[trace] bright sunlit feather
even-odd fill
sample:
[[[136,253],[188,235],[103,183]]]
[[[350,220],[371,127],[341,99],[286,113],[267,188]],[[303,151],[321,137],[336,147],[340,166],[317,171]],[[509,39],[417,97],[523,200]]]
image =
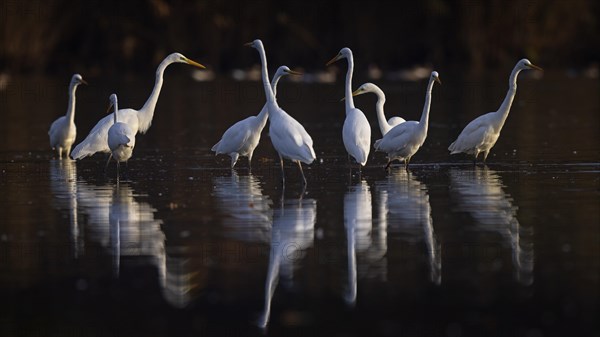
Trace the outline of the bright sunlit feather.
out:
[[[266,102],[261,111],[258,115],[249,117],[236,123],[226,130],[219,142],[213,146],[211,150],[217,154],[228,154],[231,158],[231,167],[232,169],[235,165],[240,155],[248,157],[249,168],[250,167],[253,153],[259,142],[261,137],[261,133],[268,119],[268,105]],[[275,96],[277,91],[276,87],[280,78],[285,75],[292,74],[300,74],[290,70],[287,66],[280,66],[277,70],[273,78],[271,86]]]
[[[352,93],[352,96],[356,96],[367,93],[374,93],[377,97],[376,109],[379,127],[383,137],[390,130],[397,125],[405,122],[405,119],[395,116],[386,121],[384,110],[384,105],[386,101],[386,97],[383,91],[376,85],[372,83],[365,83]]]
[[[398,125],[393,128],[381,139],[375,142],[375,150],[388,153],[388,162],[386,169],[394,159],[404,161],[406,170],[411,158],[419,149],[423,144],[427,136],[432,89],[435,82],[441,83],[437,72],[433,71],[431,74],[427,88],[425,103],[420,121],[407,121]]]
[[[50,145],[57,153],[60,159],[63,159],[63,153],[67,159],[72,146],[76,138],[76,126],[74,122],[76,99],[76,90],[78,85],[83,84],[87,84],[79,74],[74,74],[70,82],[69,91],[69,102],[67,112],[65,116],[61,116],[52,123],[48,133],[50,140]]]
[[[267,105],[270,125],[269,132],[273,146],[278,153],[280,158],[280,164],[282,172],[282,180],[285,181],[283,166],[283,158],[296,162],[301,172],[304,184],[306,185],[306,179],[303,173],[301,163],[311,164],[316,158],[312,139],[301,124],[288,114],[278,105],[273,91],[269,83],[266,54],[261,40],[258,39],[245,45],[256,48],[260,55],[262,68],[262,76],[266,97],[267,95]]]
[[[491,112],[478,117],[469,123],[462,131],[458,137],[448,148],[451,154],[464,153],[473,155],[475,163],[478,155],[483,152],[484,163],[491,149],[495,144],[499,137],[502,128],[508,115],[517,90],[517,77],[521,70],[530,69],[543,70],[534,65],[527,59],[521,59],[515,66],[512,71],[509,80],[509,88],[506,96],[500,108],[495,112]]]
[[[131,158],[135,144],[135,138],[136,132],[127,124],[119,121],[120,116],[120,112],[118,109],[118,103],[116,94],[113,94],[109,97],[110,107],[114,107],[114,111],[111,115],[113,116],[113,122],[108,131],[107,138],[107,144],[111,152],[111,155],[117,163],[117,177],[118,175],[120,162],[126,162]]]
[[[119,120],[123,123],[127,124],[136,134],[139,132],[143,134],[150,128],[152,121],[155,109],[162,86],[164,72],[168,65],[175,63],[186,63],[200,68],[204,68],[204,66],[187,58],[179,53],[173,53],[166,57],[159,65],[156,71],[155,86],[150,96],[142,108],[138,110],[130,109],[121,109],[119,112]],[[108,146],[107,137],[108,130],[113,123],[113,117],[112,114],[101,119],[94,127],[83,141],[76,146],[71,154],[71,158],[76,159],[81,159],[99,152],[107,153],[111,151]]]
[[[344,122],[342,133],[343,137],[343,142],[348,154],[354,158],[356,162],[363,166],[366,164],[370,150],[371,136],[371,129],[368,120],[362,111],[356,108],[353,101],[351,88],[352,84],[352,77],[354,66],[352,51],[348,48],[342,48],[338,54],[326,64],[329,65],[338,60],[346,58],[348,62],[348,67],[346,75],[345,90],[345,104],[346,118]]]

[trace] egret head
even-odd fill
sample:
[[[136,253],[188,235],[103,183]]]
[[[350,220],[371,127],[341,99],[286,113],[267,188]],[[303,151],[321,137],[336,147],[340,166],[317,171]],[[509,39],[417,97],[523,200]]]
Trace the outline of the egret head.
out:
[[[379,88],[379,87],[372,83],[364,83],[356,90],[352,93],[352,96],[356,96],[367,93],[372,92],[377,92],[382,90],[380,89]]]
[[[169,64],[170,63],[184,63],[197,67],[201,69],[207,68],[203,65],[199,63],[189,59],[183,55],[179,53],[172,53],[164,60],[167,60]]]
[[[264,49],[264,47],[262,41],[259,39],[255,39],[254,41],[246,43],[243,45],[257,49]]]
[[[80,74],[74,74],[72,77],[71,81],[71,85],[87,84],[87,83],[82,77]]]
[[[277,70],[275,76],[296,75],[302,75],[302,73],[291,70],[290,68],[284,65],[282,66],[280,66]]]
[[[521,59],[517,64],[518,68],[521,69],[531,69],[543,71],[543,69],[531,63],[528,59],[524,58],[525,59]]]
[[[436,82],[440,84],[442,84],[441,79],[440,80],[438,72],[434,71],[431,74],[431,79],[432,79]]]
[[[109,96],[109,110],[112,107],[117,105],[118,103],[117,95],[114,93]]]
[[[328,66],[333,63],[341,59],[350,57],[352,56],[352,52],[349,48],[345,47],[346,48],[342,48],[338,54],[336,56],[326,63],[326,66]]]

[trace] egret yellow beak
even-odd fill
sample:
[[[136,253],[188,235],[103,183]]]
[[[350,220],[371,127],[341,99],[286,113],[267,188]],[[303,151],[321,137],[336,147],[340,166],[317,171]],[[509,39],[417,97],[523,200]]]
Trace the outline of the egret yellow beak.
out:
[[[199,63],[192,60],[186,58],[185,60],[187,64],[197,67],[201,69],[205,69],[207,68],[203,65]]]
[[[110,101],[109,101],[106,112],[106,114],[108,114],[113,106],[113,103]]]
[[[88,85],[88,83],[84,80],[82,79],[80,82],[81,84]]]
[[[440,84],[441,86],[442,82],[441,79],[439,77],[435,77],[434,80],[436,82]]]
[[[539,71],[543,71],[543,69],[542,68],[532,64],[531,64],[528,66],[532,69],[539,70]]]
[[[352,91],[352,96],[357,96],[365,93],[360,89],[358,89],[353,92]],[[340,99],[340,102],[345,100],[345,96],[344,98]]]
[[[247,42],[249,43],[245,43],[244,46],[251,47],[253,46],[253,42]]]
[[[326,63],[326,66],[328,66],[333,63],[340,59],[341,58],[341,54],[338,53],[336,56]]]
[[[355,96],[360,95],[364,93],[361,89],[359,89],[355,90],[353,93],[352,91],[352,96]]]
[[[302,75],[304,74],[302,73],[291,70],[288,71],[286,71],[288,74],[301,76]]]

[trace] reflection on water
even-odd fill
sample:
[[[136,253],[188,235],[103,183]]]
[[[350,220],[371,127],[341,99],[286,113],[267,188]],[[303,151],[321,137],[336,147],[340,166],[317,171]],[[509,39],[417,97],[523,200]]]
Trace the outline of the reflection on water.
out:
[[[363,253],[371,246],[372,214],[372,204],[371,195],[369,187],[365,181],[361,179],[361,182],[350,187],[344,198],[344,223],[346,231],[347,239],[348,275],[348,287],[344,297],[346,303],[354,305],[356,301],[357,291],[357,273],[356,252]]]
[[[166,283],[166,271],[165,238],[160,226],[162,221],[154,218],[155,209],[147,203],[135,201],[133,190],[129,184],[125,183],[110,184],[97,186],[81,181],[78,185],[78,198],[80,209],[88,218],[87,228],[88,238],[92,241],[98,243],[110,252],[113,258],[113,266],[115,270],[115,276],[119,274],[120,262],[123,257],[135,257],[139,261],[156,267],[159,273],[159,283],[164,287]]]
[[[190,283],[190,274],[183,267],[187,259],[168,258],[165,248],[165,235],[161,228],[162,220],[154,218],[156,210],[149,204],[135,199],[142,196],[136,194],[131,186],[125,182],[96,185],[83,181],[76,181],[76,163],[69,161],[53,161],[50,174],[54,201],[57,208],[70,211],[70,237],[75,258],[84,256],[84,242],[83,228],[85,224],[86,239],[100,245],[112,259],[113,273],[115,277],[119,277],[124,257],[132,265],[148,265],[156,268],[158,275],[158,282],[162,289],[164,298],[173,306],[182,307],[188,304],[191,299],[189,292],[193,287]],[[78,213],[85,215],[79,218]]]
[[[54,159],[50,161],[50,186],[53,196],[54,208],[68,211],[69,221],[69,228],[71,249],[74,258],[78,258],[84,251],[83,231],[79,224],[77,209],[78,205],[77,196],[77,168],[73,161],[69,160],[60,160]]]
[[[223,223],[225,227],[225,235],[241,241],[262,243],[270,241],[270,234],[273,217],[272,202],[269,197],[264,195],[258,179],[251,174],[240,177],[235,171],[231,171],[231,177],[225,177],[223,176],[214,178],[214,194],[219,210],[224,214]]]
[[[380,215],[381,222],[387,221],[387,226],[389,233],[395,233],[408,242],[425,241],[429,262],[430,276],[431,281],[437,285],[441,284],[442,278],[441,267],[442,269],[441,250],[440,245],[437,241],[433,228],[430,203],[427,187],[406,170],[396,170],[390,173],[386,180],[377,182],[376,186],[380,202],[380,214],[387,214],[387,216]]]
[[[300,261],[304,256],[307,249],[313,246],[314,238],[314,229],[317,213],[317,204],[316,200],[299,198],[300,199],[289,199],[281,202],[280,208],[274,211],[273,223],[271,235],[271,245],[269,263],[265,287],[265,299],[264,310],[258,321],[258,325],[263,328],[267,326],[270,316],[272,298],[280,276],[284,285],[291,286],[294,275],[294,271]]]
[[[504,192],[502,182],[497,172],[486,167],[477,167],[473,170],[451,169],[450,172],[452,197],[458,205],[458,210],[469,213],[475,221],[478,231],[498,233],[502,238],[504,243],[511,247],[513,264],[517,281],[528,286],[533,283],[534,255],[533,245],[530,233],[524,233],[520,225],[516,215],[518,209],[510,195]]]

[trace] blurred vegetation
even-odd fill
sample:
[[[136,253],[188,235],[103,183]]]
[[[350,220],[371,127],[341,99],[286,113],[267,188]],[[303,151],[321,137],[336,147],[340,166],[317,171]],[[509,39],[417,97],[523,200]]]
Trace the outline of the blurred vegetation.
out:
[[[178,51],[209,66],[217,72],[227,72],[234,68],[245,68],[258,61],[252,53],[243,53],[242,44],[256,38],[263,38],[271,61],[309,69],[319,69],[344,46],[351,47],[361,62],[356,66],[365,68],[375,63],[384,69],[404,68],[419,64],[434,64],[441,67],[464,67],[475,70],[514,63],[517,58],[528,57],[543,66],[573,68],[590,66],[600,60],[600,2],[592,0],[548,1],[493,0],[487,1],[461,0],[436,0],[414,1],[409,4],[393,1],[373,1],[356,3],[338,0],[326,1],[171,1],[163,0],[133,1],[3,0],[0,9],[0,71],[16,74],[29,73],[67,73],[78,71],[88,74],[123,72],[136,72],[154,67],[168,53]]]

